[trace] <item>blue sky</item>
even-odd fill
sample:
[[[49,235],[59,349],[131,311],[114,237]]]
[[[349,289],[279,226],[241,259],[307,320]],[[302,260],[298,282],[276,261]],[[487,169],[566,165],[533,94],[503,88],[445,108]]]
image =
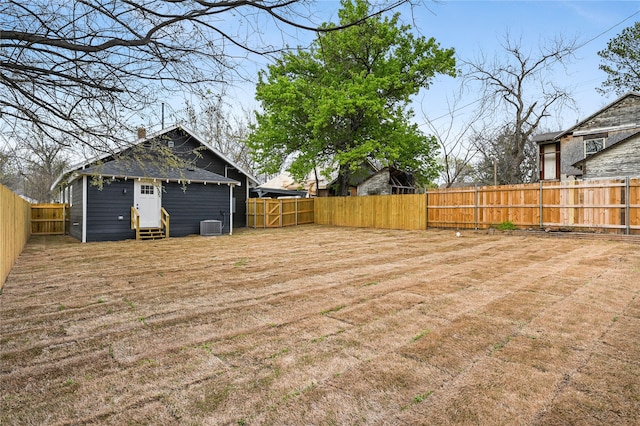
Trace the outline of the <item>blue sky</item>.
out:
[[[606,79],[605,74],[597,68],[601,62],[597,52],[605,48],[608,41],[640,18],[640,2],[636,1],[446,1],[428,5],[431,11],[416,16],[417,27],[423,35],[435,37],[443,47],[454,47],[459,58],[468,59],[477,58],[480,52],[492,57],[502,51],[500,45],[507,33],[522,40],[522,47],[534,50],[546,40],[560,36],[566,39],[576,38],[580,46],[573,61],[566,69],[558,68],[553,75],[554,82],[570,89],[578,106],[578,111],[565,110],[561,117],[554,117],[546,126],[565,128],[586,117],[616,99],[616,94],[605,97],[594,90]],[[430,107],[425,109],[434,118],[446,113],[448,109],[439,107],[458,85],[453,79],[438,78],[424,97]],[[468,102],[474,101],[472,93],[468,95]]]
[[[401,9],[403,22],[415,25],[416,32],[427,37],[434,37],[442,47],[454,47],[458,58],[466,60],[476,59],[481,52],[491,58],[504,52],[500,46],[508,32],[512,37],[521,39],[522,47],[533,51],[550,39],[561,37],[568,39],[575,38],[582,47],[578,49],[574,60],[566,69],[558,68],[553,76],[554,82],[563,87],[570,89],[578,107],[576,111],[565,109],[561,116],[552,117],[542,125],[549,130],[567,128],[616,99],[615,93],[606,98],[595,90],[605,79],[604,73],[597,68],[601,61],[596,52],[605,48],[608,41],[640,18],[640,1],[467,1],[452,0],[434,2],[426,0],[422,6]],[[438,77],[427,91],[417,96],[414,105],[416,122],[423,123],[423,112],[431,119],[441,117],[435,124],[446,124],[448,112],[447,101],[452,99],[454,93],[459,86],[459,80],[448,77]],[[317,3],[316,8],[327,14],[325,20],[337,21],[337,11],[340,6],[339,1],[325,0]],[[253,100],[253,86],[246,85],[239,89],[238,100],[250,109],[258,106]],[[313,34],[304,34],[298,36],[305,37],[297,42],[294,37],[286,41],[291,45],[306,45],[313,38]],[[479,97],[472,91],[461,100],[461,105],[473,102]],[[471,113],[474,105],[462,109],[456,119],[462,122],[465,114]],[[271,36],[280,39],[282,34],[275,30]],[[249,69],[256,65],[247,63]]]

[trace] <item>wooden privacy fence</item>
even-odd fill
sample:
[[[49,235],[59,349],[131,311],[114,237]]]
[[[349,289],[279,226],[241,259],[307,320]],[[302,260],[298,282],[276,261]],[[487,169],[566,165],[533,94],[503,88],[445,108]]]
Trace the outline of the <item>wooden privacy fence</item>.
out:
[[[68,204],[31,204],[31,231],[32,235],[64,235],[68,233],[69,229],[69,208]]]
[[[613,232],[629,234],[640,234],[640,179],[626,179],[599,181],[548,182],[531,184],[429,190],[426,194],[378,196],[314,198],[314,223],[343,226],[415,230],[430,227],[484,229],[508,222],[519,228],[540,228]],[[274,203],[271,210],[259,210],[256,215],[264,214],[264,222],[258,222],[258,228],[265,222],[268,226],[279,226],[278,205]]]
[[[626,179],[595,181],[550,182],[533,184],[430,190],[427,195],[428,213],[427,226],[449,228],[470,228],[483,229],[509,221],[520,228],[534,227],[555,229],[604,230],[629,234],[640,232],[640,179]]]
[[[315,198],[315,223],[340,226],[380,228],[378,229],[396,229],[415,230],[426,229],[427,207],[425,194],[408,194],[404,195],[384,195],[368,196]]]
[[[314,200],[305,198],[281,199],[251,198],[247,202],[247,226],[254,228],[267,228],[291,226],[314,223]]]
[[[31,228],[30,223],[31,208],[29,203],[4,186],[0,184],[0,287],[1,289],[15,261],[22,251],[30,235]]]

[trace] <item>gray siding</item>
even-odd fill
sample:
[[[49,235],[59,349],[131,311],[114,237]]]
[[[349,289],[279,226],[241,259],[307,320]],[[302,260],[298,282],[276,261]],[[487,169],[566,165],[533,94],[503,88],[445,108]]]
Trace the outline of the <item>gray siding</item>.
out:
[[[622,99],[618,102],[589,119],[573,130],[573,132],[585,131],[587,130],[621,126],[638,123],[638,113],[640,110],[640,97],[634,95],[630,95]]]
[[[89,184],[87,192],[87,242],[98,241],[111,241],[135,238],[135,232],[131,230],[130,213],[134,195],[134,181],[117,180],[111,181],[106,179],[102,188]]]
[[[70,224],[70,235],[80,240],[82,239],[82,229],[83,223],[82,218],[83,196],[83,192],[82,177],[72,182],[70,186],[71,195],[69,212]]]
[[[583,137],[577,137],[569,136],[561,139],[561,155],[560,160],[561,164],[560,166],[561,180],[569,176],[578,176],[582,175],[582,171],[579,169],[572,166],[575,163],[585,158],[585,154]]]
[[[640,125],[638,119],[640,112],[640,97],[633,95],[629,95],[586,120],[561,139],[561,178],[564,179],[568,176],[581,176],[586,179],[588,175],[583,175],[583,171],[571,166],[585,157],[584,141],[604,132],[610,141],[616,134],[622,131],[629,131],[631,125]],[[607,176],[614,171],[610,170],[602,178]],[[619,155],[623,155],[617,150],[613,150]],[[577,137],[574,133],[578,133]]]
[[[372,176],[360,184],[357,189],[357,196],[370,195],[387,195],[391,194],[391,188],[389,182],[390,178],[389,171],[390,170],[386,169]]]
[[[189,184],[184,191],[181,185],[171,182],[163,185],[162,205],[170,215],[170,237],[177,237],[200,233],[200,220],[224,220],[224,233],[229,233],[229,187],[225,185],[217,185]],[[234,227],[238,226],[234,218]]]
[[[233,176],[229,173],[230,177],[234,179],[239,180],[242,184],[242,186],[235,186],[233,192],[233,196],[236,200],[235,204],[234,223],[234,228],[242,227],[246,227],[246,214],[247,184],[245,176],[237,172],[237,177]]]
[[[624,177],[628,176],[633,177],[640,177],[640,135],[629,140],[620,143],[586,160],[585,171],[584,178],[605,178]]]

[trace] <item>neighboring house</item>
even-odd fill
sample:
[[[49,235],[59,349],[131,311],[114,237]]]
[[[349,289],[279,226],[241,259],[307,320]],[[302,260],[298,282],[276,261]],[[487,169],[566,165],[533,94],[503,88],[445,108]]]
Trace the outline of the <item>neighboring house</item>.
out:
[[[640,177],[640,129],[627,132],[621,132],[615,135],[611,136],[607,139],[608,145],[591,155],[580,161],[576,162],[573,166],[581,170],[583,179],[617,178],[630,177]]]
[[[250,196],[253,198],[289,198],[293,197],[302,198],[308,198],[308,194],[307,191],[301,190],[292,190],[279,188],[259,187],[255,187],[257,188],[252,188]]]
[[[396,169],[388,167],[378,168],[371,162],[367,162],[351,175],[349,192],[351,196],[399,194],[415,193],[414,179],[412,175]],[[336,196],[335,189],[337,182],[337,169],[327,178],[324,173],[318,172],[318,178],[316,183],[316,172],[311,172],[303,182],[296,182],[289,173],[282,173],[269,181],[252,189],[252,193],[257,197],[275,198],[291,196],[306,197],[317,197]]]
[[[297,183],[289,173],[285,172],[254,188],[252,188],[250,196],[256,198],[268,198],[291,197],[308,197],[311,184],[310,182]]]
[[[360,183],[357,188],[357,195],[380,195],[403,194],[412,194],[416,192],[415,181],[412,175],[397,169],[388,167],[384,167]]]
[[[534,138],[539,148],[539,160],[540,180],[559,180],[609,178],[631,176],[640,176],[640,93],[631,91],[574,126],[565,131],[540,135]]]
[[[562,132],[552,132],[536,135],[533,137],[533,141],[538,144],[539,152],[539,165],[538,169],[540,172],[539,180],[560,180],[561,172],[561,165],[560,161],[561,157],[560,152],[560,142],[554,139]]]
[[[128,148],[109,156],[76,166],[59,177],[54,185],[61,189],[61,200],[70,204],[70,234],[83,242],[119,240],[136,238],[136,233],[132,228],[135,215],[139,215],[140,227],[160,231],[165,228],[163,222],[165,211],[169,216],[170,236],[183,236],[200,233],[200,221],[218,220],[222,232],[231,234],[234,228],[246,226],[246,202],[249,192],[249,188],[258,184],[255,178],[182,126],[174,126],[151,136],[140,138],[137,143]],[[185,163],[173,165],[161,154],[167,149]]]
[[[333,169],[328,177],[322,170],[311,171],[303,182],[297,182],[288,172],[284,172],[261,185],[251,190],[255,197],[268,197],[275,198],[285,196],[296,196],[319,197],[336,196],[337,179],[338,173],[337,169]],[[378,168],[368,161],[351,174],[349,195],[358,195],[358,186],[365,180],[377,172]]]
[[[368,179],[373,176],[381,170],[380,167],[375,165],[372,161],[364,161],[357,170],[351,172],[349,183],[349,195],[354,196],[361,195],[358,189],[361,184]],[[336,170],[331,177],[332,180],[326,185],[326,189],[324,191],[320,186],[319,196],[337,196],[338,179],[338,174]]]

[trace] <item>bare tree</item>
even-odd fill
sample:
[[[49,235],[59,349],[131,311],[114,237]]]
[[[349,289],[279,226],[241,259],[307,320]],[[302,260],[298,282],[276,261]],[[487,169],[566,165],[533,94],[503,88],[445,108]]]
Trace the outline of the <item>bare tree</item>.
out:
[[[8,146],[0,146],[0,183],[15,192],[18,190],[19,182],[20,181],[15,154]]]
[[[447,188],[451,187],[454,183],[473,183],[474,179],[473,173],[474,169],[472,163],[478,152],[472,140],[472,136],[476,123],[481,119],[482,111],[478,109],[460,121],[458,111],[469,105],[461,105],[465,92],[464,87],[461,87],[452,99],[447,98],[448,114],[437,118],[447,120],[443,125],[437,125],[434,119],[429,118],[423,108],[422,113],[429,131],[436,137],[441,149],[442,159],[442,166],[441,179]]]
[[[35,127],[32,132],[27,133],[27,137],[20,139],[15,150],[15,154],[20,177],[20,193],[35,201],[44,203],[54,201],[55,195],[52,190],[52,186],[57,177],[68,167],[69,163],[67,153],[63,144],[57,143],[61,138],[52,139]]]
[[[475,182],[484,185],[500,185],[518,183],[529,183],[535,181],[537,166],[537,147],[532,138],[526,138],[523,149],[523,160],[515,171],[513,167],[513,162],[509,154],[516,148],[512,145],[518,140],[513,137],[514,132],[512,128],[508,126],[501,129],[493,129],[485,127],[478,131],[475,131],[471,139],[478,153],[477,160],[472,166],[473,170],[472,174]]]
[[[504,173],[501,184],[522,183],[523,175],[522,165],[527,158],[527,147],[541,120],[552,112],[559,112],[563,107],[572,105],[573,101],[568,89],[557,86],[550,76],[555,67],[563,66],[572,60],[574,52],[577,46],[575,40],[556,39],[540,46],[537,52],[523,50],[521,40],[514,40],[507,34],[502,45],[503,51],[490,61],[484,56],[473,62],[465,62],[468,69],[468,78],[481,84],[482,92],[482,110],[490,114],[493,131],[505,145],[500,149],[493,149],[492,155],[500,155],[505,157],[493,159],[503,163]],[[476,140],[480,141],[488,139],[484,137]]]
[[[303,0],[137,0],[78,0],[67,2],[56,0],[4,0],[0,5],[0,131],[9,137],[35,125],[47,137],[54,139],[60,134],[66,134],[65,140],[56,139],[58,143],[82,143],[98,149],[109,149],[107,141],[127,140],[149,106],[159,104],[158,100],[179,95],[195,86],[222,85],[240,76],[238,62],[251,53],[266,54],[286,47],[284,32],[288,29],[317,31],[320,23],[313,20],[319,15],[312,7],[314,3]],[[373,14],[392,9],[412,0],[381,1]],[[281,40],[274,36],[274,31],[281,31]]]
[[[243,110],[236,112],[226,101],[227,97],[223,92],[215,95],[208,94],[201,96],[198,102],[186,102],[186,107],[184,112],[186,125],[195,131],[210,145],[233,161],[233,162],[252,174],[257,176],[257,167],[250,155],[248,146],[244,142],[248,136],[251,122],[251,112]]]

